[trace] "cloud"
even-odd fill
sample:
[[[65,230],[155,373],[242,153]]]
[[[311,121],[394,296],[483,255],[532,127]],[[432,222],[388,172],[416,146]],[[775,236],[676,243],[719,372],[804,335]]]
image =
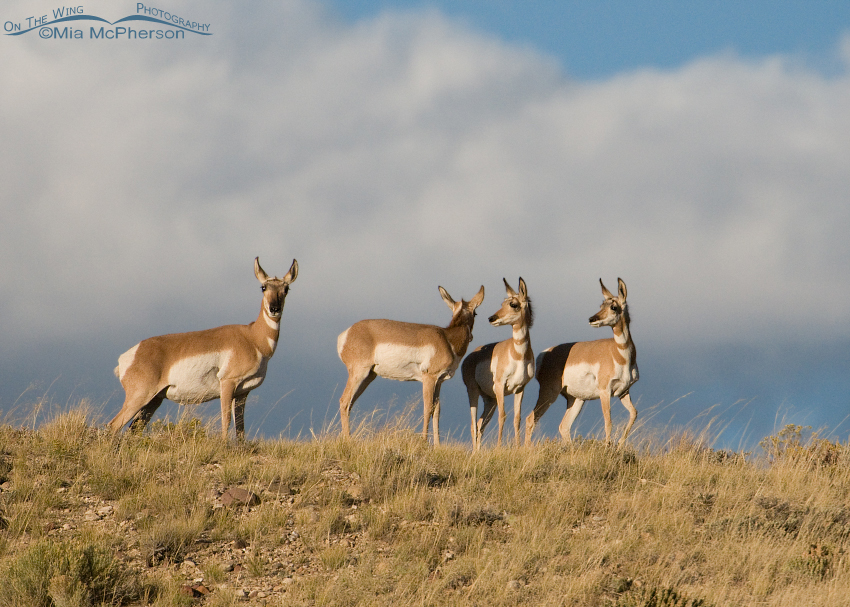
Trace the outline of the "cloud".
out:
[[[601,299],[596,280],[626,279],[641,338],[658,347],[685,348],[690,342],[755,344],[786,340],[846,340],[850,335],[850,291],[847,193],[850,189],[850,81],[846,71],[826,76],[783,56],[747,61],[731,54],[707,57],[671,71],[639,70],[598,82],[570,81],[550,58],[469,30],[434,11],[383,14],[374,19],[346,25],[311,2],[253,3],[248,9],[196,3],[184,3],[181,11],[211,23],[212,36],[177,42],[46,41],[31,35],[1,40],[0,151],[2,343],[35,348],[58,338],[114,343],[116,355],[142,336],[251,320],[259,308],[251,261],[259,254],[267,272],[282,275],[296,256],[303,270],[287,304],[292,348],[330,362],[337,333],[359,318],[380,316],[439,323],[448,320],[435,288],[441,283],[456,297],[471,297],[482,282],[488,288],[485,311],[502,299],[501,278],[525,277],[538,312],[539,348],[560,341],[604,336],[585,325]],[[114,3],[94,2],[85,11],[119,18]],[[3,8],[8,19],[31,14],[32,2]],[[501,332],[483,325],[480,339],[503,339]]]

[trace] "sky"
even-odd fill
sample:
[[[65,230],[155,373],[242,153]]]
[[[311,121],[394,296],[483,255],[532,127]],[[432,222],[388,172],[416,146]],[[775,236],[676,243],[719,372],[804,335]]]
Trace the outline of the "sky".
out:
[[[250,435],[303,437],[338,428],[338,402],[347,374],[336,353],[336,335],[361,318],[383,318],[446,325],[451,317],[436,288],[467,299],[486,286],[472,347],[509,338],[509,329],[486,324],[505,296],[502,280],[525,280],[537,314],[530,340],[535,353],[559,343],[610,337],[586,322],[601,304],[600,277],[611,290],[622,276],[627,288],[641,380],[630,391],[640,415],[633,436],[684,429],[708,435],[717,448],[749,448],[787,423],[807,425],[845,442],[850,434],[850,275],[850,209],[850,4],[835,2],[705,2],[697,8],[674,2],[452,2],[349,0],[225,3],[93,1],[83,5],[82,14],[108,21],[76,20],[42,27],[64,5],[39,0],[6,2],[0,10],[0,257],[0,414],[17,423],[89,401],[104,423],[119,410],[124,394],[113,372],[119,355],[145,337],[255,320],[261,296],[252,268],[255,255],[268,273],[282,276],[296,257],[301,268],[283,312],[281,340],[265,381],[250,397],[245,421]],[[412,407],[412,426],[421,425],[420,384],[378,380],[356,402],[353,420],[390,418]],[[442,387],[442,437],[468,442],[469,404],[459,374]],[[92,27],[177,31],[169,25],[118,19],[139,14],[184,18],[183,38],[92,39]],[[587,437],[602,433],[599,404],[588,402],[573,429]],[[562,398],[543,418],[540,437],[556,437],[565,402]],[[538,390],[535,381],[527,387],[523,415],[532,410]],[[54,25],[79,30],[81,39],[55,38]],[[622,428],[627,412],[614,401],[614,422]],[[198,415],[217,416],[215,402],[196,408]],[[177,406],[163,406],[159,415],[177,416]]]

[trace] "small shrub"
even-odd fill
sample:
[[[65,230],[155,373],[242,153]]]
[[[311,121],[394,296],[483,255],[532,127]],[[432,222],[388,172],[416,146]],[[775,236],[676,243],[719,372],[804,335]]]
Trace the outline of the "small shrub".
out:
[[[846,446],[819,437],[818,432],[811,432],[811,426],[804,426],[788,424],[775,435],[766,437],[758,444],[766,453],[771,462],[805,463],[815,467],[831,467],[838,464],[848,456]],[[804,440],[803,435],[804,430],[809,432],[809,437]]]
[[[616,603],[617,607],[709,607],[711,606],[702,599],[693,599],[685,596],[672,588],[644,588],[637,592],[629,592],[622,596]]]
[[[43,540],[33,545],[7,565],[4,572],[4,581],[0,588],[0,606],[16,606],[49,607],[99,605],[121,605],[139,597],[139,588],[121,569],[119,565],[107,551],[93,545],[77,546],[66,543],[56,543],[50,540]]]

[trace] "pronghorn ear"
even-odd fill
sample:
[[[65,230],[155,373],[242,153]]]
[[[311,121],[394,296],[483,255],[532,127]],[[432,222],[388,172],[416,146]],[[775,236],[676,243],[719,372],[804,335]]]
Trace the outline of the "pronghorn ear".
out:
[[[258,256],[255,259],[255,276],[261,283],[265,283],[269,278],[260,265]]]
[[[484,296],[484,286],[482,285],[479,291],[469,302],[473,310],[479,306],[483,302]]]
[[[289,284],[293,283],[297,277],[298,273],[298,265],[297,260],[293,259],[293,261],[289,271],[283,279],[283,281]]]
[[[599,280],[600,283],[603,296],[607,299],[613,299],[614,297],[612,293],[607,289],[603,283],[601,277]]]
[[[618,292],[620,301],[625,301],[627,297],[627,290],[625,282],[620,278],[618,278]]]
[[[504,278],[503,277],[504,286],[505,284],[506,292],[511,296],[517,296],[517,294],[507,282],[508,281]]]
[[[438,286],[439,291],[442,298],[447,304],[453,312],[456,306],[456,303],[446,290],[442,286]]]
[[[521,276],[519,279],[519,283],[518,287],[519,289],[519,293],[522,298],[527,299],[528,295],[527,294],[527,289],[525,281],[524,281]]]

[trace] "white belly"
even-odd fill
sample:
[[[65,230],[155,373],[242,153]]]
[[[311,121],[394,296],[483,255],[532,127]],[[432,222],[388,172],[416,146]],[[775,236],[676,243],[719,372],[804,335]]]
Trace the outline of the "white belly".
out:
[[[581,400],[592,400],[600,398],[599,393],[598,380],[599,364],[583,363],[570,365],[565,368],[561,383],[567,388],[567,392],[572,396]]]
[[[396,344],[378,344],[375,350],[375,363],[373,369],[376,374],[381,377],[403,381],[421,381],[422,375],[431,367],[430,363],[435,354],[435,347],[428,345],[419,347]]]
[[[186,358],[181,360],[172,366],[167,377],[168,386],[165,396],[172,401],[182,404],[196,404],[219,398],[221,394],[220,382],[221,378],[221,370],[227,363],[228,354],[218,353],[209,353]],[[234,396],[240,396],[262,384],[266,374],[268,359],[260,357],[256,368],[238,382]]]
[[[585,401],[598,399],[600,390],[607,390],[611,395],[619,397],[626,392],[637,379],[638,375],[636,366],[631,367],[619,366],[615,369],[615,373],[606,386],[599,386],[599,364],[579,363],[565,368],[562,380],[564,385],[571,396]]]
[[[222,355],[218,353],[209,353],[186,358],[179,361],[172,366],[168,374],[167,381],[169,385],[166,394],[166,398],[182,404],[193,404],[205,402],[220,397],[220,385],[219,374],[222,363]]]

